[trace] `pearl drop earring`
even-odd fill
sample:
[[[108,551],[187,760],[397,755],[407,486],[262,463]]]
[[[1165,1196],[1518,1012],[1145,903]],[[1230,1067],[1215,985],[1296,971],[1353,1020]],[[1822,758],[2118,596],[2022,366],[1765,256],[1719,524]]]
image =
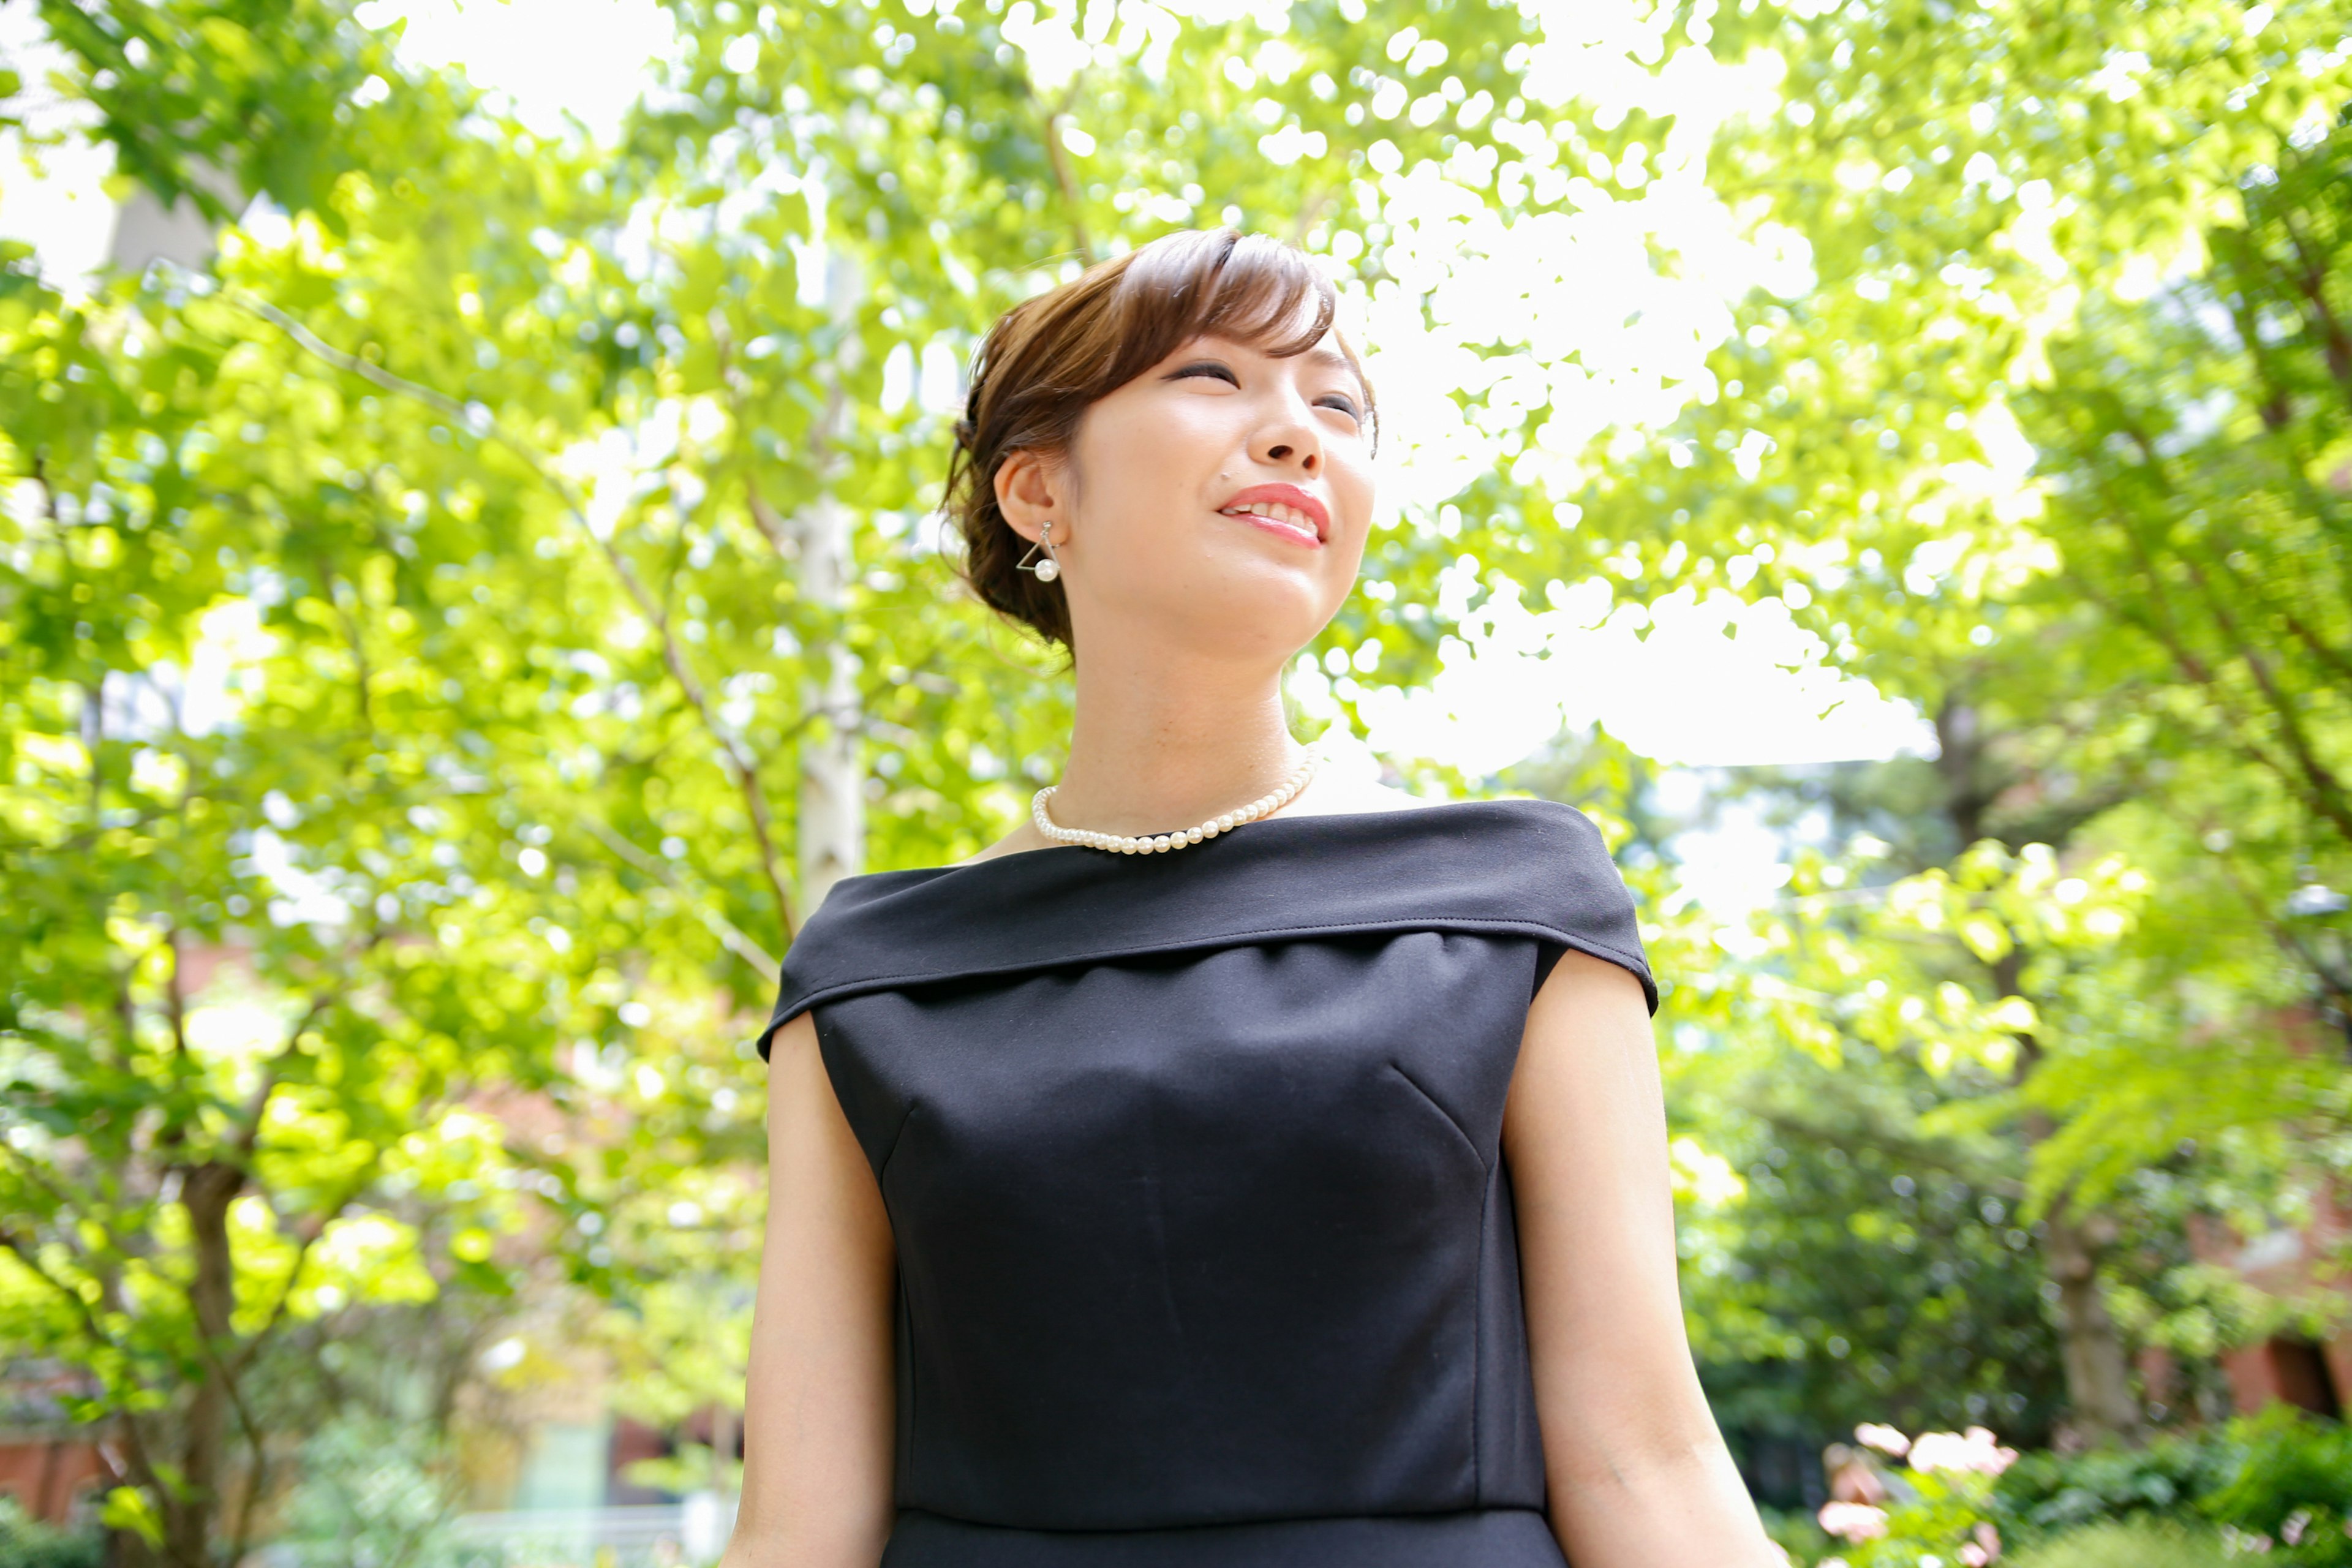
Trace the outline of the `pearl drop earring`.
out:
[[[1057,579],[1061,572],[1057,555],[1051,539],[1050,523],[1039,538],[1016,563],[1016,570],[1030,570],[1041,584],[1050,584]],[[1031,566],[1030,560],[1042,545],[1048,558]]]

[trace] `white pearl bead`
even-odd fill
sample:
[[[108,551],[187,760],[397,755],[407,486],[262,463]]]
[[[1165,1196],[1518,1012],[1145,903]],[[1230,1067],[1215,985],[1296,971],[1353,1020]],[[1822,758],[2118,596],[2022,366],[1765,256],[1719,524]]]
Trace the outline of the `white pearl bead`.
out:
[[[1310,752],[1298,768],[1281,786],[1244,806],[1206,820],[1197,826],[1162,835],[1129,837],[1062,826],[1052,820],[1048,804],[1058,792],[1058,786],[1045,786],[1032,795],[1032,820],[1041,835],[1053,842],[1126,854],[1163,853],[1210,839],[1279,809],[1307,785],[1318,761]]]

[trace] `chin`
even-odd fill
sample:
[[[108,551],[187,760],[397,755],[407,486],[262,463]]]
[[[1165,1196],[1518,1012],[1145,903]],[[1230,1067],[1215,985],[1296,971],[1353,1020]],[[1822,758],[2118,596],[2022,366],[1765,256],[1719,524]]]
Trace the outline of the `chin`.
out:
[[[1227,653],[1244,652],[1283,664],[1319,635],[1345,599],[1346,584],[1336,589],[1298,571],[1260,570],[1233,573],[1212,593],[1188,595],[1182,602],[1166,605],[1168,622],[1192,639]]]

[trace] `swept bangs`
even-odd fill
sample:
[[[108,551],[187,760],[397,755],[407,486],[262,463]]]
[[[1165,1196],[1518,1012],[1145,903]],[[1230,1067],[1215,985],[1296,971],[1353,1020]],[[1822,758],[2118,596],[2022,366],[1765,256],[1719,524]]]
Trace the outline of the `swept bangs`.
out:
[[[1329,332],[1337,314],[1337,296],[1329,280],[1298,250],[1269,237],[1224,230],[1178,234],[1139,249],[1118,279],[1108,303],[1115,331],[1126,350],[1108,370],[1122,385],[1195,336],[1214,335],[1283,359],[1313,348]],[[1365,379],[1351,350],[1339,344],[1361,382]]]

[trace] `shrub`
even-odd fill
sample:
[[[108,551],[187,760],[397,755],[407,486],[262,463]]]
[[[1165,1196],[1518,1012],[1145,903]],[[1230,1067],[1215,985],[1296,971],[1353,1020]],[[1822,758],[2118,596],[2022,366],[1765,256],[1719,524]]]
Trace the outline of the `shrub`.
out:
[[[2352,1428],[2282,1406],[2211,1433],[2167,1435],[2140,1449],[2103,1448],[2073,1455],[2012,1455],[1980,1427],[1964,1436],[1927,1433],[1915,1441],[1888,1427],[1865,1425],[1856,1435],[1864,1445],[1909,1460],[1909,1468],[1890,1475],[1885,1507],[1832,1503],[1822,1511],[1821,1527],[1844,1542],[1829,1561],[1854,1568],[1914,1568],[2016,1562],[2023,1568],[2172,1568],[2245,1556],[2281,1568],[2352,1568]],[[1794,1560],[1811,1561],[1792,1541]],[[2150,1542],[2161,1552],[2133,1555]]]
[[[2105,1447],[2068,1456],[2045,1451],[2025,1455],[2000,1479],[1992,1501],[2002,1528],[2021,1541],[2091,1523],[2143,1516],[2188,1516],[2198,1500],[2220,1489],[2234,1465],[2233,1447],[2225,1435],[2164,1435],[2139,1450]]]
[[[1978,1568],[2000,1559],[2001,1541],[1989,1511],[1996,1479],[2018,1458],[2014,1450],[2000,1447],[1990,1430],[1974,1426],[1964,1434],[1932,1432],[1910,1439],[1891,1426],[1867,1423],[1856,1431],[1864,1445],[1908,1460],[1909,1470],[1890,1483],[1886,1508],[1832,1500],[1820,1511],[1822,1529],[1850,1543],[1837,1560],[1851,1568],[1916,1568],[1928,1563]]]
[[[96,1531],[68,1531],[35,1521],[25,1514],[12,1498],[0,1497],[0,1568],[99,1568],[103,1556],[103,1540]]]
[[[1801,1511],[1784,1511],[1763,1507],[1759,1512],[1768,1538],[1784,1550],[1793,1563],[1812,1564],[1829,1553],[1834,1542],[1820,1527],[1812,1514]]]
[[[2202,1500],[2203,1511],[2223,1525],[2231,1541],[2291,1568],[2352,1568],[2352,1429],[2281,1406],[2230,1428],[2236,1462],[2223,1484]]]
[[[2193,1531],[2174,1522],[2145,1519],[2095,1525],[2068,1532],[2015,1557],[2014,1568],[2226,1568],[2226,1553],[2221,1540],[2209,1532]]]

